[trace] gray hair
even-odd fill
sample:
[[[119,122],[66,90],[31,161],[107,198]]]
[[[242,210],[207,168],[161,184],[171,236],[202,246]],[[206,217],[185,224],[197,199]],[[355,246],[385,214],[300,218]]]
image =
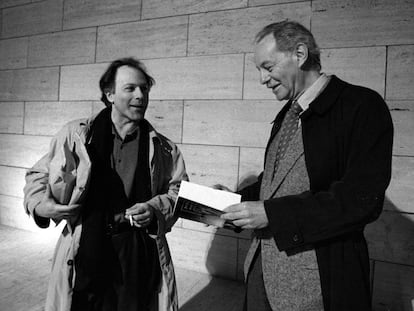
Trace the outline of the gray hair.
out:
[[[298,22],[285,20],[285,21],[270,24],[266,26],[260,31],[258,33],[255,38],[255,43],[259,43],[266,35],[272,34],[276,42],[279,51],[286,52],[293,52],[298,44],[301,43],[307,46],[308,50],[308,58],[303,67],[306,70],[321,70],[320,51],[312,34],[309,30]]]

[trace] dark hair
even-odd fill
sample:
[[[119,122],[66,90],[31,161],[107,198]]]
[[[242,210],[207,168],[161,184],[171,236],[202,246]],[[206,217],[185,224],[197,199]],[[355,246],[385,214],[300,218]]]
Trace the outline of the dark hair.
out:
[[[148,88],[148,92],[155,83],[155,80],[148,74],[144,65],[141,61],[131,57],[127,58],[122,58],[114,61],[110,64],[105,72],[101,77],[99,83],[100,88],[101,92],[101,100],[105,103],[106,107],[111,105],[106,96],[106,93],[114,91],[115,87],[115,81],[116,75],[118,68],[124,66],[128,66],[134,68],[138,70],[143,74],[146,81]]]
[[[285,20],[281,22],[269,24],[262,29],[255,37],[255,43],[259,42],[266,36],[272,33],[276,42],[278,50],[284,52],[293,52],[298,44],[301,43],[306,45],[308,49],[308,58],[303,68],[306,70],[312,69],[321,70],[320,51],[312,34],[309,30],[298,22]]]

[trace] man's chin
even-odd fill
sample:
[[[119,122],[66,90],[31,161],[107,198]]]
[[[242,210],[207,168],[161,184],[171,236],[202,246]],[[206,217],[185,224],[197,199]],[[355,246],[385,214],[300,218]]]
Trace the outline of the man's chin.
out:
[[[130,116],[130,120],[134,122],[139,122],[144,119],[144,114],[135,114],[132,116]]]
[[[289,93],[286,88],[285,88],[280,85],[272,89],[272,92],[275,96],[278,101],[283,101],[289,99]]]
[[[287,99],[287,95],[279,92],[273,92],[275,96],[278,101],[282,101]]]

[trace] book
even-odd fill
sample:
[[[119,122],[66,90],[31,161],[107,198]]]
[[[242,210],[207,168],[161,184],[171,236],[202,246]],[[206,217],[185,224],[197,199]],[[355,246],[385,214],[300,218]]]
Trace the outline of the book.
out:
[[[236,226],[231,222],[225,220],[219,217],[224,213],[223,210],[230,205],[240,203],[241,197],[239,194],[215,189],[190,182],[182,181],[181,184],[176,202],[175,207],[178,212],[179,217],[221,228],[225,228],[234,230],[240,232],[240,228]]]

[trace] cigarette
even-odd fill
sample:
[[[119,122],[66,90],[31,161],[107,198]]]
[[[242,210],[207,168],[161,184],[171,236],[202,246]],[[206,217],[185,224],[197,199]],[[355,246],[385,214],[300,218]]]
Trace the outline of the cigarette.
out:
[[[132,215],[129,215],[129,217],[130,225],[133,226],[133,222]]]

